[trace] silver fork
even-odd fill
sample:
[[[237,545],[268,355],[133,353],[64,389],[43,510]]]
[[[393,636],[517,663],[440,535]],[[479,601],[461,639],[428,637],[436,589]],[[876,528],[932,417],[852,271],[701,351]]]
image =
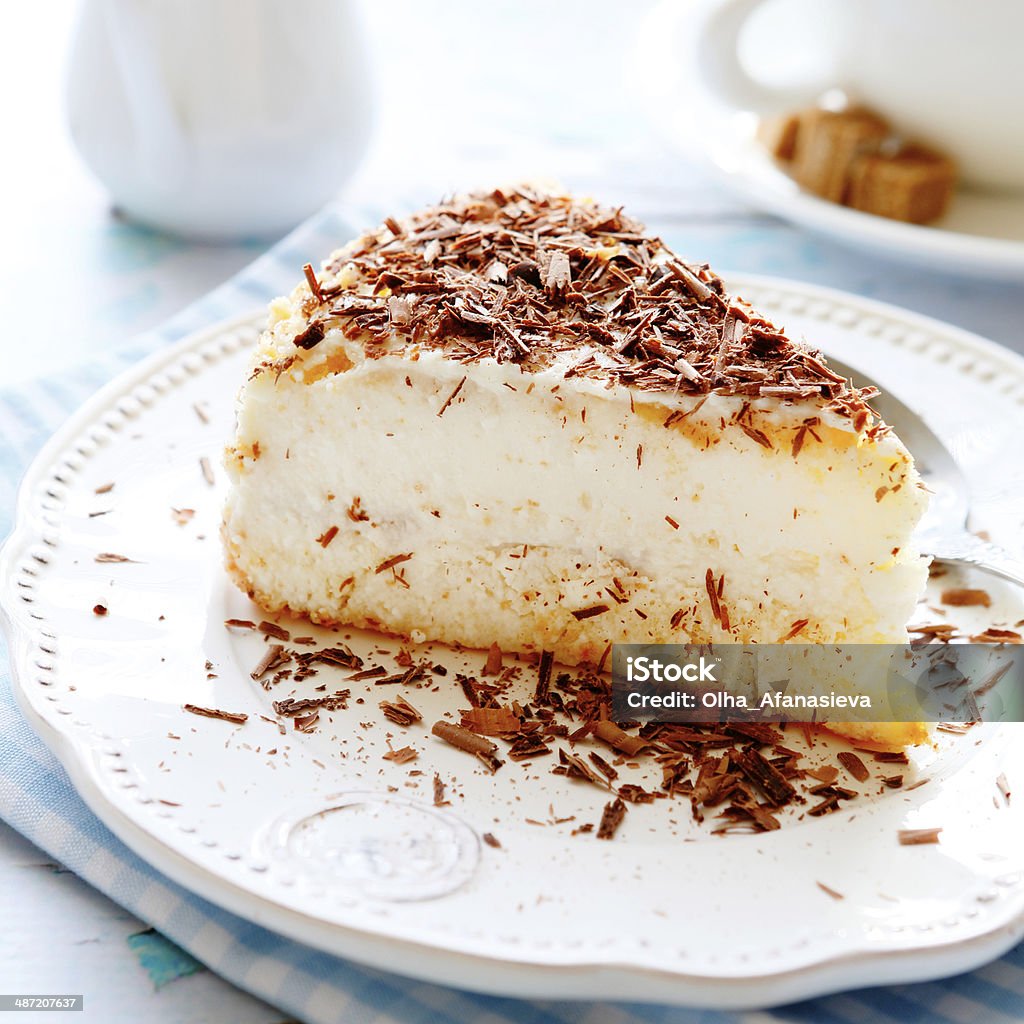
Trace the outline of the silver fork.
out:
[[[970,500],[970,488],[965,476],[946,447],[921,418],[895,396],[880,387],[865,374],[834,358],[828,356],[828,363],[836,372],[854,381],[859,387],[878,387],[881,393],[871,404],[886,422],[892,427],[914,457],[918,470],[931,493],[928,509],[915,532],[915,540],[922,552],[940,561],[968,565],[1024,587],[1024,561],[997,545],[979,538],[967,529]]]

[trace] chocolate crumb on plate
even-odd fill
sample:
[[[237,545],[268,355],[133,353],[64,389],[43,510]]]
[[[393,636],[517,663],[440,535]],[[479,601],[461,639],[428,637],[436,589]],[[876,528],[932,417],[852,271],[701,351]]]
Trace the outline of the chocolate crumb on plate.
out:
[[[837,758],[842,765],[857,781],[862,782],[866,781],[869,777],[869,770],[860,758],[853,751],[843,751],[838,754]]]
[[[422,720],[422,714],[402,696],[397,696],[394,701],[380,701],[379,706],[388,720],[405,727]]]
[[[991,607],[991,598],[988,592],[982,589],[960,588],[952,588],[941,591],[940,602],[945,605],[967,607],[974,606]]]
[[[290,632],[285,628],[277,624],[265,620],[260,622],[257,628],[260,633],[270,636],[282,641],[288,641],[290,638]]]
[[[970,636],[970,641],[975,643],[1010,644],[1020,644],[1024,639],[1018,631],[993,627],[989,627],[980,633]]]
[[[626,815],[626,804],[617,796],[615,800],[605,805],[597,831],[597,839],[608,840],[613,838]]]
[[[501,843],[491,832],[485,832],[481,837],[484,843],[493,848],[501,848]]]
[[[504,763],[497,756],[497,745],[490,741],[466,729],[442,720],[435,723],[432,728],[432,734],[453,746],[477,757],[491,773],[496,772]]]
[[[502,669],[502,651],[500,647],[497,643],[492,643],[489,649],[486,661],[481,674],[485,676],[498,675]]]
[[[297,698],[291,697],[272,702],[276,713],[284,717],[294,717],[298,715],[302,715],[315,709],[328,711],[343,710],[347,708],[351,690],[338,690],[331,694],[318,697],[304,698]]]
[[[214,708],[209,708],[187,703],[182,706],[185,711],[198,716],[205,717],[227,721],[236,724],[242,724],[246,722],[248,718],[248,714],[240,712],[232,712]]]
[[[304,733],[310,733],[314,732],[319,720],[319,708],[315,708],[310,711],[293,717],[293,726],[296,731]]]
[[[389,749],[383,756],[384,759],[400,765],[415,760],[418,756],[418,751],[411,746],[405,746],[397,749]]]
[[[434,806],[438,807],[450,805],[450,801],[445,799],[446,785],[436,772],[433,777],[433,802]]]
[[[258,682],[267,672],[287,664],[291,659],[291,654],[280,644],[274,644],[267,648],[263,656],[251,672],[251,677]]]
[[[940,827],[927,828],[901,829],[898,833],[898,837],[900,845],[914,845],[935,844],[939,844],[939,835],[944,830]]]
[[[553,652],[543,650],[541,654],[538,669],[538,681],[536,686],[534,699],[537,704],[543,705],[547,703],[554,660]]]
[[[517,733],[521,725],[520,718],[509,705],[502,705],[495,707],[474,707],[463,712],[460,725],[477,734],[504,736]]]
[[[996,785],[1005,800],[1007,804],[1009,804],[1012,792],[1007,778],[1005,773],[1001,773],[997,776]]]

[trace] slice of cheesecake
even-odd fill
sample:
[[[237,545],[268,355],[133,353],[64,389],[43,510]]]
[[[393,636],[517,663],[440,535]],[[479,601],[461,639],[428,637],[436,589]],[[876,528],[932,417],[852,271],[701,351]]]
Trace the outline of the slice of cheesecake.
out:
[[[865,404],[870,397],[830,370],[820,354],[791,339],[726,289],[709,268],[685,261],[619,211],[563,196],[521,189],[463,196],[386,224],[335,253],[287,298],[276,300],[240,396],[235,439],[226,459],[232,483],[222,528],[230,571],[260,606],[409,637],[521,652],[548,650],[564,663],[598,662],[614,642],[904,642],[907,622],[925,583],[926,566],[909,539],[926,501],[907,449]]]

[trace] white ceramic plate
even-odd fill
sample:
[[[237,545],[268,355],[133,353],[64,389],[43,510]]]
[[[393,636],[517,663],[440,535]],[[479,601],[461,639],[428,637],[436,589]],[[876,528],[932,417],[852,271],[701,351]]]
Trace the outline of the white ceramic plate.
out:
[[[772,1004],[848,987],[933,977],[972,968],[1012,946],[1024,926],[1024,805],[1003,800],[995,781],[1001,772],[1018,789],[1024,777],[1020,727],[982,727],[914,753],[906,784],[927,777],[921,787],[879,794],[875,784],[839,814],[790,822],[774,834],[719,836],[692,821],[685,800],[633,807],[613,842],[570,832],[597,819],[608,793],[549,773],[550,762],[507,764],[496,776],[429,735],[429,724],[464,702],[450,674],[438,687],[401,690],[424,713],[424,723],[405,730],[384,721],[376,703],[397,690],[341,681],[348,674],[329,668],[297,689],[338,683],[352,690],[349,710],[322,715],[317,733],[279,732],[270,702],[289,691],[267,693],[248,676],[266,646],[260,635],[226,630],[226,617],[260,619],[259,612],[225,579],[219,550],[220,449],[231,428],[233,399],[262,316],[253,315],[209,330],[159,354],[98,393],[48,444],[25,479],[16,528],[2,553],[2,596],[18,698],[31,722],[61,758],[84,799],[115,833],[167,875],[225,908],[302,941],[359,961],[461,987],[526,996],[646,1000],[728,1007]],[[1006,461],[1024,429],[1024,360],[974,336],[893,308],[803,285],[743,278],[732,286],[786,326],[895,387],[958,453],[974,486],[979,522],[1007,543],[1024,514],[1024,475]],[[397,651],[396,641],[345,631],[353,648],[375,661]],[[939,845],[899,846],[898,828],[942,826]],[[242,726],[186,714],[184,702],[249,714]],[[478,673],[483,654],[434,650],[431,658]],[[412,744],[420,758],[405,767],[382,760],[390,733],[394,747]],[[1008,622],[1023,617],[1019,598],[1002,593],[999,614]],[[288,621],[291,630],[330,645],[338,636]],[[433,773],[445,782],[449,806],[434,807]],[[814,757],[835,758],[829,742],[818,739]],[[199,459],[209,458],[216,484],[205,481]],[[95,561],[102,552],[127,556],[132,562]],[[480,841],[487,831],[499,838],[500,849]],[[525,668],[524,691],[531,692],[534,669]],[[196,511],[184,524],[172,509]]]
[[[632,58],[638,66],[632,80],[641,82],[645,99],[639,109],[651,111],[652,124],[670,143],[688,155],[703,155],[730,186],[752,205],[844,243],[939,270],[1019,281],[1024,273],[1024,195],[1001,195],[959,190],[946,216],[928,227],[904,223],[860,212],[821,199],[801,189],[773,160],[755,138],[757,116],[722,104],[706,92],[688,58],[686,7],[673,0],[656,6],[643,24]],[[650,96],[674,97],[673,102],[649,103]]]

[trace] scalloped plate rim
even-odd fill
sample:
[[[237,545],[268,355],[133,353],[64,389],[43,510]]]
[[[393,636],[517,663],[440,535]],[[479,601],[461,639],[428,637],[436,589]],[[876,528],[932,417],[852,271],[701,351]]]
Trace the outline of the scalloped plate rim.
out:
[[[586,960],[574,965],[547,965],[524,959],[477,956],[313,918],[227,882],[166,845],[109,800],[94,770],[94,749],[61,731],[33,707],[23,691],[17,651],[27,643],[27,634],[10,609],[8,589],[0,590],[0,618],[9,641],[12,684],[19,707],[63,765],[87,806],[135,853],[183,887],[244,918],[321,949],[383,970],[394,969],[394,946],[408,947],[411,955],[401,964],[401,974],[485,992],[534,997],[629,999],[732,1009],[774,1005],[854,987],[934,979],[982,965],[1012,948],[1024,932],[1024,911],[977,937],[896,951],[860,952],[773,974],[716,976],[648,968],[634,962]],[[14,562],[39,537],[38,523],[29,510],[36,483],[50,470],[53,460],[94,416],[95,412],[205,341],[251,325],[261,313],[254,309],[209,326],[154,352],[118,375],[89,398],[62,424],[34,458],[19,487],[13,528],[0,549],[0,578],[6,579]],[[947,338],[958,347],[1009,363],[1024,374],[1024,359],[1008,349],[954,325],[883,302],[834,289],[765,275],[722,274],[735,290],[756,289],[801,299],[857,307],[864,312]]]

